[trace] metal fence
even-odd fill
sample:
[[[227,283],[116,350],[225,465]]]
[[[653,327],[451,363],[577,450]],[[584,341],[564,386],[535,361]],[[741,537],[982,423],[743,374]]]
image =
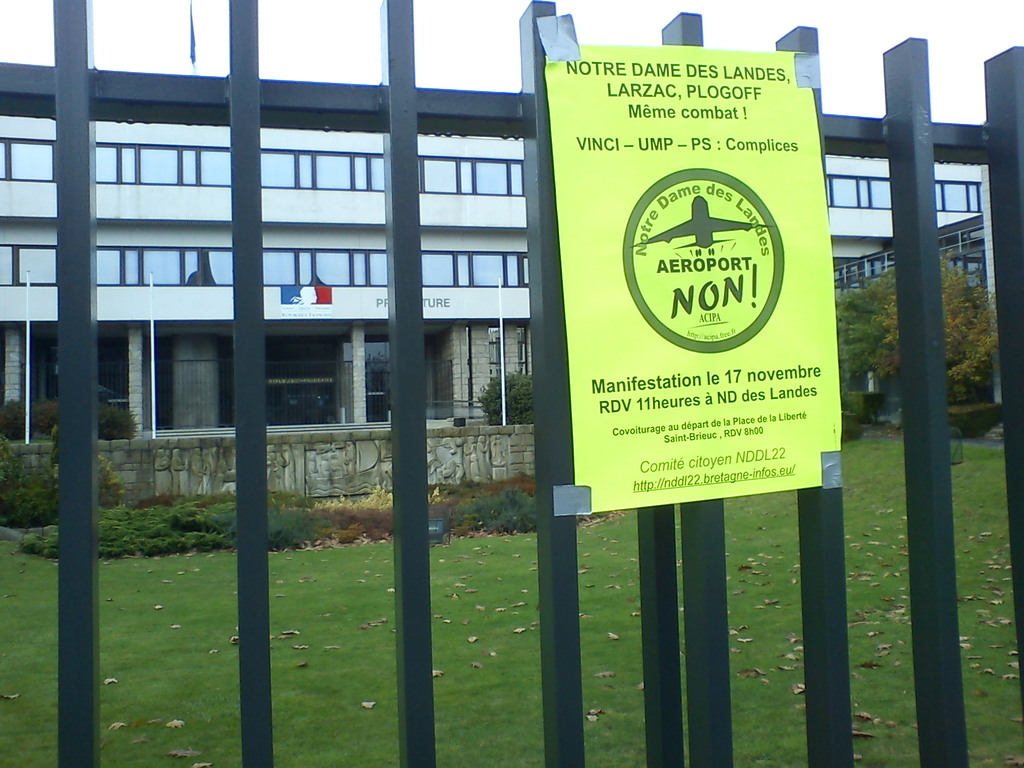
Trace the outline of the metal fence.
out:
[[[260,127],[370,130],[385,133],[391,399],[396,527],[395,574],[399,752],[402,766],[435,766],[425,446],[426,368],[424,360],[416,133],[524,136],[536,392],[536,444],[542,691],[546,766],[585,766],[574,519],[553,516],[552,487],[572,482],[564,340],[543,74],[535,21],[556,11],[551,3],[532,3],[522,18],[523,94],[439,92],[414,88],[412,0],[389,0],[384,7],[384,86],[265,82],[258,80],[257,0],[231,0],[231,77],[225,80],[92,71],[89,56],[90,19],[87,0],[56,0],[56,68],[0,64],[0,112],[57,118],[56,152],[60,359],[74,375],[62,377],[58,682],[58,761],[62,768],[100,763],[96,456],[95,196],[91,120],[176,122],[231,125],[236,370],[266,369],[262,275],[241,265],[259,261],[261,248]],[[913,645],[921,763],[931,768],[968,765],[960,658],[935,215],[934,161],[989,163],[996,280],[1003,301],[999,311],[1007,466],[1010,531],[1018,644],[1024,627],[1024,383],[1024,304],[1015,299],[1024,282],[1024,49],[1013,49],[987,62],[987,126],[935,124],[930,120],[926,43],[912,39],[885,54],[886,118],[821,117],[826,149],[829,153],[887,157],[890,161],[900,317],[905,385],[916,394],[904,407]],[[681,518],[689,764],[711,768],[732,766],[723,503],[713,501],[638,511],[649,766],[684,765],[674,519]],[[809,761],[812,766],[853,766],[841,490],[813,488],[798,492]],[[266,494],[267,383],[257,376],[233,377],[237,420],[239,700],[243,764],[248,767],[274,764],[270,671]],[[701,44],[700,18],[683,15],[664,29],[666,43]],[[815,30],[799,28],[779,42],[780,49],[817,52]]]

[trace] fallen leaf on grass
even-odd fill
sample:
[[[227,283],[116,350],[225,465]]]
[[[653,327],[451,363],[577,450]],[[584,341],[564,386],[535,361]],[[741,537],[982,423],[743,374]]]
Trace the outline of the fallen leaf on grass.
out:
[[[432,670],[432,677],[435,678],[439,678],[444,676],[444,671],[436,669]]]
[[[616,673],[613,671],[600,671],[593,676],[596,678],[612,678],[616,677]]]
[[[758,668],[752,668],[748,669],[742,669],[737,672],[737,676],[748,678],[755,678],[762,677],[766,674],[764,671]]]
[[[186,757],[194,757],[202,754],[201,751],[190,748],[185,749],[179,749],[173,750],[167,753],[168,756],[173,757],[185,758]]]
[[[213,764],[208,762],[197,762],[192,765],[191,768],[212,768]]]
[[[526,632],[527,631],[525,627],[518,627],[513,630],[514,635],[515,634],[521,634]]]
[[[478,669],[483,668],[483,664],[481,662],[475,661],[471,663],[471,667],[474,668]]]
[[[596,722],[601,714],[605,714],[604,710],[600,709],[590,709],[586,715],[586,719],[591,722]]]
[[[177,719],[166,722],[165,727],[172,728],[182,728],[185,723],[181,719]]]
[[[467,638],[467,642],[473,644],[471,643],[475,643],[478,641],[478,637],[476,636],[470,636]]]
[[[361,702],[361,707],[365,709],[372,709],[376,705],[376,701],[371,701],[367,700]]]
[[[607,633],[607,638],[613,641],[621,639],[620,638],[617,634],[610,632]]]
[[[0,694],[0,699],[11,700],[18,699],[21,695],[19,692],[14,694]]]
[[[1004,764],[1008,766],[1024,766],[1024,756],[1018,755],[1016,756],[1007,756],[1005,759]]]
[[[108,730],[116,730],[127,727],[127,724],[123,722],[114,722],[108,726]]]
[[[790,692],[796,695],[802,694],[805,692],[806,688],[805,684],[799,683],[795,683],[788,688]]]
[[[860,731],[856,729],[852,729],[852,736],[855,738],[866,738],[868,739],[875,738],[874,735],[869,733]]]

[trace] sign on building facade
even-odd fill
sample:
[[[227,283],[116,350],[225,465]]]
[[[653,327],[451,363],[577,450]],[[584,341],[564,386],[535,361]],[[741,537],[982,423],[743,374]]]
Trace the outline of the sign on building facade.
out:
[[[592,487],[594,510],[638,507],[821,486],[823,453],[839,450],[841,427],[831,250],[814,91],[798,83],[795,53],[729,53],[694,47],[666,46],[657,48],[582,47],[582,60],[547,64],[547,73],[568,348],[576,484]]]

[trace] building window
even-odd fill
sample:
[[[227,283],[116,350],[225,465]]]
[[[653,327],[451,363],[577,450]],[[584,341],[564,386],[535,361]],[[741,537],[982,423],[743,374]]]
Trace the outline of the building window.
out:
[[[100,249],[97,252],[97,285],[123,285],[122,254],[120,250]]]
[[[201,185],[218,186],[230,186],[231,180],[230,153],[225,151],[203,150],[199,153],[200,163],[200,181]]]
[[[454,286],[454,264],[452,254],[448,253],[423,253],[422,258],[423,286]]]
[[[980,184],[975,182],[936,182],[936,210],[943,212],[980,212]]]
[[[147,250],[143,250],[143,273],[144,281],[147,285],[151,280],[153,285],[180,285],[182,280],[181,252],[177,250]]]
[[[527,329],[524,327],[516,327],[516,333],[517,355],[517,368],[519,373],[525,374],[529,374],[529,368],[528,363],[529,362]]]
[[[296,275],[295,254],[290,252],[266,251],[264,255],[264,285],[296,286]]]
[[[500,348],[501,334],[498,326],[488,328],[488,357],[490,374],[490,378],[501,378],[501,353]]]
[[[52,145],[44,143],[20,143],[12,142],[10,146],[11,164],[11,178],[15,180],[36,181],[53,181],[53,150]]]
[[[387,262],[386,254],[382,252],[372,252],[368,254],[369,260],[369,285],[374,286],[387,286],[388,281]]]
[[[474,187],[473,191],[477,194],[488,195],[509,195],[508,164],[501,162],[488,162],[476,161],[474,165]]]
[[[454,193],[458,192],[456,164],[453,160],[424,160],[422,176],[423,180],[423,191],[430,193]]]
[[[103,246],[97,250],[97,286],[148,285],[152,276],[154,286],[227,286],[233,283],[233,258],[230,249],[139,248]],[[311,250],[265,250],[263,257],[264,285],[271,286],[320,285],[346,287],[386,287],[388,278],[387,254],[383,251]],[[472,253],[424,252],[421,257],[424,287],[498,287],[503,279],[505,287],[525,287],[528,283],[526,255],[521,253]],[[32,270],[33,284],[56,283],[56,249],[25,246],[0,246],[0,286],[23,283],[26,270]]]
[[[229,285],[233,284],[233,254],[229,251],[209,251],[208,256],[208,262],[210,270],[210,276],[214,285]]]
[[[13,248],[9,246],[0,246],[0,285],[11,285],[14,281],[14,255]]]
[[[294,188],[296,180],[295,173],[295,156],[290,153],[277,152],[273,153],[265,152],[262,155],[261,172],[262,186],[266,188]]]
[[[502,282],[503,260],[501,254],[487,253],[472,254],[472,285],[476,287],[498,287]]]
[[[122,147],[120,152],[121,166],[120,170],[121,174],[119,181],[126,184],[132,184],[136,183],[136,149],[133,147]]]
[[[321,189],[334,190],[352,190],[352,160],[350,156],[334,155],[317,155],[315,160],[316,178],[316,186]]]
[[[422,176],[421,191],[425,193],[440,194],[491,195],[497,196],[522,195],[522,161],[476,159],[433,158],[422,159]]]
[[[351,275],[350,254],[346,252],[316,252],[315,257],[315,270],[318,281],[324,285],[335,286],[346,286],[351,284]]]
[[[116,147],[106,146],[98,146],[96,149],[96,179],[97,183],[118,183],[118,151]]]
[[[139,150],[139,179],[142,184],[175,185],[179,183],[178,162],[179,154],[177,149],[162,149],[144,148]]]

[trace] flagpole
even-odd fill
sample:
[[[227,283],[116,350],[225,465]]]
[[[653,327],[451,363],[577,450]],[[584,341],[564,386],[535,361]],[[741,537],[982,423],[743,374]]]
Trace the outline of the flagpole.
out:
[[[150,403],[151,431],[152,437],[156,438],[157,422],[156,404],[157,400],[156,353],[155,318],[153,292],[153,274],[149,272],[149,304],[150,366]]]
[[[502,426],[507,426],[507,386],[506,365],[503,304],[503,295],[505,260],[503,256],[502,263],[502,268],[499,274],[498,301],[499,343],[499,357],[501,382],[500,386],[501,400]]]
[[[31,271],[26,269],[25,288],[25,372],[24,395],[24,439],[26,445],[31,443],[31,316],[30,300],[31,278]]]
[[[189,7],[190,42],[190,58],[192,66],[192,74],[197,76],[196,55],[196,44],[195,29],[193,9],[193,2],[190,0]]]

